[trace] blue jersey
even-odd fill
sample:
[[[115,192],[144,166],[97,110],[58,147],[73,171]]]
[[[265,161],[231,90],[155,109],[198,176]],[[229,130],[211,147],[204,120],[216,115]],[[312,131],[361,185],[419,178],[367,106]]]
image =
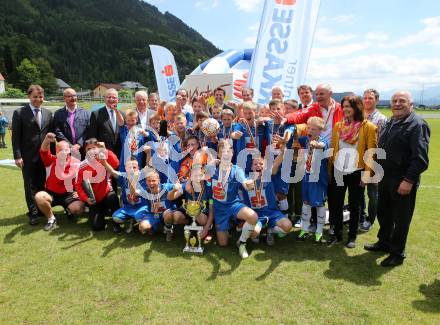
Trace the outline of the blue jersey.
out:
[[[146,201],[143,194],[141,194],[145,191],[146,185],[145,179],[142,175],[142,173],[139,173],[139,180],[135,187],[136,194],[134,195],[130,193],[129,182],[127,178],[127,174],[124,172],[119,172],[120,175],[118,179],[119,184],[121,188],[121,198],[124,206],[137,206],[144,205]]]
[[[177,179],[177,174],[171,163],[170,155],[175,153],[168,139],[159,137],[156,133],[149,131],[147,138],[147,145],[151,147],[151,163],[152,167],[158,171],[160,178],[160,183],[175,182]]]
[[[169,158],[171,167],[175,173],[177,175],[181,167],[181,165],[185,157],[183,156],[182,151],[182,143],[184,139],[180,139],[173,131],[168,139],[170,150]],[[170,181],[174,182],[174,179]],[[186,137],[186,133],[185,131],[185,135]]]
[[[253,183],[256,185],[254,189],[246,191],[244,191],[244,200],[247,206],[248,206],[255,210],[278,210],[277,204],[277,200],[275,194],[274,187],[272,182],[263,182],[263,186],[261,188],[261,177]]]
[[[187,122],[187,127],[193,127],[194,122],[192,113],[187,112],[182,113],[184,114]]]
[[[133,156],[137,159],[139,168],[142,168],[144,161],[145,155],[142,148],[145,142],[145,136],[139,131],[143,130],[138,126],[134,126],[129,130],[125,124],[124,126],[120,127],[120,131],[119,136],[122,144],[122,148],[121,153],[119,158],[120,162],[119,167],[119,171],[125,171],[125,164],[126,160]]]
[[[214,202],[214,208],[219,207],[223,209],[228,209],[228,205],[237,202],[241,202],[238,192],[242,185],[245,180],[245,175],[243,170],[236,165],[232,165],[230,171],[229,175],[226,180],[226,173],[222,171],[222,179],[219,178],[219,168],[216,169],[212,178],[211,182],[213,202]]]
[[[217,151],[217,143],[211,141],[211,139],[204,134],[200,129],[196,130],[188,130],[189,133],[194,136],[198,138],[200,145],[201,148],[205,146],[216,151]]]
[[[269,143],[271,135],[270,131],[271,131],[270,123],[266,123],[258,125],[258,127],[255,121],[253,125],[249,125],[249,130],[246,124],[241,124],[244,131],[243,137],[241,139],[243,143],[242,147],[251,149],[256,147],[260,152],[264,151],[266,145]]]
[[[146,212],[156,214],[161,214],[168,209],[172,209],[176,207],[173,202],[168,200],[167,196],[169,192],[173,191],[174,185],[170,183],[166,183],[164,184],[160,184],[160,189],[159,193],[153,194],[147,189],[143,194],[146,198],[146,206],[145,208]]]
[[[310,138],[311,137],[305,136],[297,138],[302,147],[305,148],[304,152],[305,170],[306,174],[310,174],[310,178],[307,178],[309,182],[315,179],[318,180],[318,178],[320,183],[326,186],[328,183],[328,173],[327,169],[328,159],[323,157],[323,151],[328,148],[328,143],[326,139],[321,136],[315,141],[319,142],[323,142],[325,146],[322,150],[313,149],[309,148]]]
[[[8,124],[8,120],[5,116],[1,116],[3,117],[0,117],[0,134],[5,134],[6,132],[6,131]]]
[[[242,132],[244,137],[245,131],[244,127],[241,124],[237,123],[233,123],[232,126],[228,127],[224,127],[222,122],[220,125],[220,129],[218,134],[218,138],[219,140],[224,139],[231,139],[230,137],[232,132],[234,132],[238,131]],[[243,142],[241,138],[237,140],[232,140],[233,150],[234,151],[232,161],[235,164],[237,160],[237,156],[239,153],[244,147],[244,140]]]
[[[284,138],[284,135],[286,131],[290,131],[291,136],[289,140],[286,145],[286,149],[291,149],[293,148],[294,138],[295,129],[296,129],[295,125],[285,125],[275,124],[272,122],[269,124],[272,130],[271,133],[271,142],[273,142],[273,136],[277,134],[278,135],[282,138]]]
[[[251,167],[252,163],[252,151],[256,149],[263,155],[264,155],[266,147],[270,142],[271,133],[270,132],[271,128],[269,123],[265,123],[258,126],[255,122],[254,125],[249,125],[249,129],[246,124],[241,124],[244,130],[244,133],[241,139],[241,145],[240,143],[241,150],[248,149],[248,150],[243,152],[241,156],[238,152],[237,163],[240,167],[244,168],[245,172],[250,172]],[[246,159],[242,161],[243,154],[246,154]]]

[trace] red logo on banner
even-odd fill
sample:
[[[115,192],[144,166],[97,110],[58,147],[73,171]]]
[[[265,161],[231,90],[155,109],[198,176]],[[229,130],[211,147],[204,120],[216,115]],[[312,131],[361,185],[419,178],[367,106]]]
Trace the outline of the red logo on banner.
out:
[[[275,0],[275,3],[281,5],[294,5],[296,4],[296,0]]]
[[[174,74],[173,70],[173,66],[171,64],[169,65],[164,66],[164,70],[163,68],[162,73],[163,74],[167,77],[169,77],[173,75]]]
[[[238,79],[234,80],[233,86],[234,96],[238,98],[242,99],[242,89],[246,84],[248,77],[248,73],[244,73],[242,76],[242,79]]]

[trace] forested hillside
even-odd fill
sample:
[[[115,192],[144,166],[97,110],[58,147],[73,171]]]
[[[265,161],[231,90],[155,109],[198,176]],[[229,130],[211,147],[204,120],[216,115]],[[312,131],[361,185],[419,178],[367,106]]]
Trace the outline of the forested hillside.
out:
[[[170,13],[163,14],[150,4],[136,0],[0,0],[0,71],[11,84],[19,83],[17,69],[23,59],[27,58],[38,67],[43,75],[53,75],[76,87],[89,88],[100,82],[120,82],[128,80],[138,81],[150,87],[155,87],[153,67],[148,44],[155,44],[165,46],[173,52],[178,66],[181,79],[203,60],[219,53],[219,49]]]

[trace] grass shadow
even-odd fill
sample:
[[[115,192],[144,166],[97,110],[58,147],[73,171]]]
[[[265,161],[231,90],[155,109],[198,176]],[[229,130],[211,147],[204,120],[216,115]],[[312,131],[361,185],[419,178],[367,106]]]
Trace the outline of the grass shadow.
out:
[[[329,268],[324,273],[325,276],[330,279],[340,279],[354,283],[361,286],[379,286],[383,283],[378,279],[384,274],[392,270],[393,269],[379,266],[376,260],[384,254],[379,253],[365,252],[359,255],[348,256],[345,249],[341,250],[336,250],[332,257],[329,264]]]
[[[4,244],[11,244],[15,242],[14,238],[18,235],[26,236],[41,230],[41,227],[37,226],[31,226],[27,223],[29,219],[26,213],[9,218],[4,218],[0,219],[0,227],[4,227],[16,225],[18,226],[14,228],[9,232],[5,235],[3,240]]]
[[[440,313],[440,279],[435,279],[433,283],[429,284],[420,284],[419,291],[425,296],[425,300],[417,300],[412,302],[413,307],[423,312],[436,313]]]

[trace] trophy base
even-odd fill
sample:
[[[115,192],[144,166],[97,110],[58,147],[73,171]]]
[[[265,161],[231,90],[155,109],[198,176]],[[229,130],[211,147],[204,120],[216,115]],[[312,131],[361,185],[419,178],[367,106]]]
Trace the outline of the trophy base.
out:
[[[187,225],[184,227],[184,231],[187,235],[186,239],[187,241],[186,245],[183,250],[183,253],[190,253],[195,254],[202,255],[204,251],[204,248],[200,245],[195,245],[196,243],[198,244],[198,234],[204,229],[202,228],[204,227],[193,224],[191,225]],[[191,243],[191,242],[194,238],[195,241]],[[202,240],[201,237],[200,240]]]
[[[184,253],[190,253],[199,255],[203,255],[204,249],[203,247],[185,247],[183,250]]]

